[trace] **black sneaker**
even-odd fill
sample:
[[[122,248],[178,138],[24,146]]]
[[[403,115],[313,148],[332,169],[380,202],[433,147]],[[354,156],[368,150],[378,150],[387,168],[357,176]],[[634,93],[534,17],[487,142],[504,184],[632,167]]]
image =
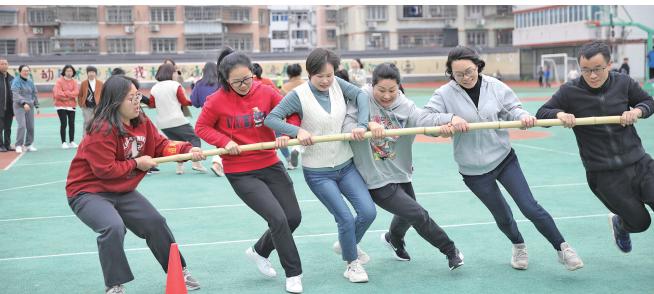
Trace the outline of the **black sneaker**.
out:
[[[397,260],[404,261],[409,261],[410,257],[404,248],[405,244],[403,240],[397,240],[391,236],[390,232],[385,232],[387,233],[382,233],[381,237],[381,241],[384,246],[393,252],[393,254]]]
[[[0,152],[7,152],[8,150],[3,146],[1,147],[0,148]]]
[[[155,174],[160,172],[160,170],[158,168],[154,167],[153,167],[146,173],[149,174]]]
[[[449,260],[449,264],[450,270],[453,270],[463,265],[464,264],[463,259],[464,258],[463,254],[461,254],[457,248],[456,248],[446,254],[446,258]]]

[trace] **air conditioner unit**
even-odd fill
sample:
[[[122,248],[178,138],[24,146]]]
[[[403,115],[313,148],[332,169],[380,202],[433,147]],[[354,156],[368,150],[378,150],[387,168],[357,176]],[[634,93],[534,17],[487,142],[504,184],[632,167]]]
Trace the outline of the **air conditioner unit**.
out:
[[[134,33],[135,31],[135,27],[133,26],[125,26],[125,33]]]
[[[476,21],[476,25],[479,26],[483,26],[485,23],[485,19],[481,18],[483,19],[477,19]]]
[[[454,24],[454,20],[452,19],[446,19],[445,21],[445,25],[446,27],[450,27]]]
[[[375,21],[369,21],[367,24],[369,29],[376,29],[377,27],[377,22]]]
[[[43,34],[43,28],[41,27],[34,27],[33,30],[33,34]]]
[[[149,27],[150,31],[155,32],[161,31],[160,30],[160,26],[158,25],[150,25]]]

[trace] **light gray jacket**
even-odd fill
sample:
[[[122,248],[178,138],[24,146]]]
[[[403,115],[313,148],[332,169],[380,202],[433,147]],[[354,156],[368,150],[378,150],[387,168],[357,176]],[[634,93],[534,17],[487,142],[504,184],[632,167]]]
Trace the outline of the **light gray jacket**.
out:
[[[453,114],[471,123],[488,122],[501,120],[508,121],[516,121],[531,114],[522,109],[522,104],[512,90],[505,84],[494,78],[481,74],[482,80],[478,108],[474,104],[470,97],[456,81],[452,81],[436,90],[429,102],[424,108],[418,122],[418,126],[439,126],[451,122]],[[452,138],[453,142],[454,157],[459,167],[459,172],[465,175],[481,175],[492,171],[504,160],[511,150],[508,129],[493,129],[491,130],[473,130],[466,133],[455,133]]]

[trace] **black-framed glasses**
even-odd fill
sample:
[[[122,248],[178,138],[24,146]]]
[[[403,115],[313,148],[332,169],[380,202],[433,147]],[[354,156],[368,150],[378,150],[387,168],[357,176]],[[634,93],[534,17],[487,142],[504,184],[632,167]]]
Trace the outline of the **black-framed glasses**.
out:
[[[607,66],[601,68],[587,69],[581,69],[582,74],[585,75],[590,75],[592,71],[593,72],[598,75],[603,73],[604,71],[608,66],[608,63]]]
[[[477,69],[477,67],[473,68],[475,69],[471,69],[462,74],[456,74],[452,76],[456,77],[454,78],[459,80],[463,79],[464,75],[469,77],[473,77],[475,72]]]
[[[251,76],[240,81],[234,82],[229,84],[234,88],[237,88],[243,85],[243,84],[248,85],[249,85],[252,83],[253,79],[253,77]]]
[[[143,95],[142,93],[138,93],[135,98],[128,99],[128,101],[134,105],[140,104],[139,103],[142,99]]]

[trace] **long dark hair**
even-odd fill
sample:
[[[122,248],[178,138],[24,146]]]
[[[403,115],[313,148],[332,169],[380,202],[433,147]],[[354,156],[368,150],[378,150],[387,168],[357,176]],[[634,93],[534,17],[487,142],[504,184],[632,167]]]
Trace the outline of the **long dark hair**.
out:
[[[364,66],[360,59],[361,58],[354,58],[354,60],[356,60],[360,67],[360,69],[364,69]]]
[[[251,60],[249,56],[241,52],[236,52],[230,47],[224,47],[221,52],[218,58],[217,63],[217,69],[219,80],[219,82],[224,90],[229,93],[231,90],[231,86],[229,83],[229,73],[235,68],[242,66],[246,67],[252,71],[252,64]]]
[[[455,80],[452,70],[451,62],[458,60],[469,60],[473,62],[477,67],[477,74],[481,73],[485,66],[485,61],[481,60],[479,54],[471,48],[464,46],[459,45],[454,48],[449,52],[448,57],[446,64],[446,69],[445,73],[451,80]]]
[[[93,111],[93,116],[91,120],[85,127],[85,133],[89,135],[95,132],[105,131],[104,136],[110,133],[113,128],[116,128],[119,136],[127,136],[128,133],[124,127],[121,119],[120,108],[130,90],[133,84],[138,91],[140,85],[138,80],[127,76],[119,75],[115,75],[106,80],[103,86],[100,98],[100,101]],[[137,127],[144,119],[142,111],[137,118],[129,120],[132,126]]]
[[[203,70],[203,77],[197,83],[197,85],[209,86],[213,86],[218,84],[218,79],[217,68],[216,63],[212,62],[207,62],[204,67]]]
[[[263,77],[261,76],[263,71],[262,67],[257,63],[253,63],[252,66],[252,71],[255,76],[260,79]]]
[[[395,80],[397,83],[400,91],[404,94],[404,90],[401,84],[401,80],[400,71],[394,63],[389,62],[385,62],[378,65],[374,70],[372,76],[372,85],[374,86],[381,80],[388,79]]]

